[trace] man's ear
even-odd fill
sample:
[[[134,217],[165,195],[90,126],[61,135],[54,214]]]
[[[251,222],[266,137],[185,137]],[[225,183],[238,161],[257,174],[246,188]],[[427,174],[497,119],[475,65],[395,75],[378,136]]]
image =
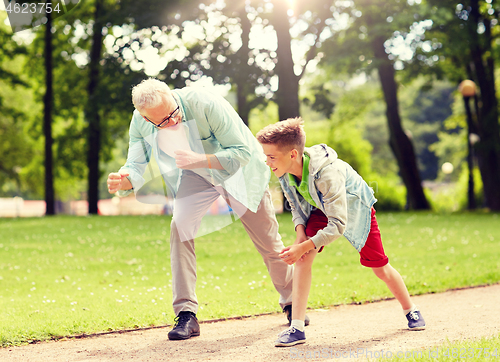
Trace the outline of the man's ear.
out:
[[[292,160],[296,160],[298,157],[298,151],[296,149],[292,149],[291,152],[291,158]]]

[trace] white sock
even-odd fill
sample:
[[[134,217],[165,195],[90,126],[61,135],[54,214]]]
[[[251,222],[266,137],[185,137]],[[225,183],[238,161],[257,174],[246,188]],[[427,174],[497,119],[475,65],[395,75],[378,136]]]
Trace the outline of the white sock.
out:
[[[417,306],[414,303],[413,305],[410,309],[404,310],[403,311],[405,316],[409,313],[413,311],[418,310]]]
[[[291,323],[291,327],[293,327],[298,330],[302,332],[304,332],[305,325],[304,322],[305,321],[293,319]]]

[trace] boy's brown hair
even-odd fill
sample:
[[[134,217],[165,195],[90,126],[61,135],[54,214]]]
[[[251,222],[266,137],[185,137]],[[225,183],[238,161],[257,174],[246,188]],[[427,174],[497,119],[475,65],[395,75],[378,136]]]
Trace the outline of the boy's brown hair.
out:
[[[282,150],[286,152],[290,151],[292,149],[296,149],[301,156],[304,151],[306,136],[303,126],[303,121],[301,117],[294,118],[290,118],[267,126],[258,132],[256,136],[257,140],[262,144],[273,144],[278,146]]]

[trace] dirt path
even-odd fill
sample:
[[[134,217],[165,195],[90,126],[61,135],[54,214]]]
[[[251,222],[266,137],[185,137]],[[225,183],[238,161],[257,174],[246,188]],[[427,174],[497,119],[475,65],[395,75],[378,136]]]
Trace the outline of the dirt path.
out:
[[[341,360],[371,357],[375,359],[403,353],[413,350],[422,349],[427,353],[436,351],[436,347],[447,341],[475,339],[500,334],[500,314],[497,309],[500,298],[500,284],[496,285],[413,297],[427,321],[427,329],[423,331],[407,331],[406,321],[397,302],[393,300],[361,305],[353,305],[334,307],[328,310],[310,310],[311,325],[306,328],[307,343],[293,348],[276,348],[273,343],[278,333],[286,327],[284,315],[270,315],[201,325],[201,336],[185,341],[169,341],[167,335],[169,328],[163,328],[104,335],[80,339],[72,339],[10,348],[0,349],[0,361],[60,362],[137,361],[250,361],[269,362],[295,360]]]

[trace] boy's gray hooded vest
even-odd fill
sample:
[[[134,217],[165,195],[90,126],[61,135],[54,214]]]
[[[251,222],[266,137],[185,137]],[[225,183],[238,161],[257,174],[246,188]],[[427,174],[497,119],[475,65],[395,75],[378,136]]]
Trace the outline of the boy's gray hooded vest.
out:
[[[311,238],[317,249],[330,243],[342,235],[346,237],[353,246],[359,251],[363,248],[369,233],[371,225],[371,209],[376,201],[373,191],[355,170],[349,164],[337,158],[337,153],[325,144],[321,144],[305,149],[304,153],[310,156],[309,169],[309,192],[318,207],[328,218],[328,225]],[[294,225],[305,225],[310,216],[312,207],[289,182],[288,174],[284,174],[279,180],[285,195],[291,206]]]

